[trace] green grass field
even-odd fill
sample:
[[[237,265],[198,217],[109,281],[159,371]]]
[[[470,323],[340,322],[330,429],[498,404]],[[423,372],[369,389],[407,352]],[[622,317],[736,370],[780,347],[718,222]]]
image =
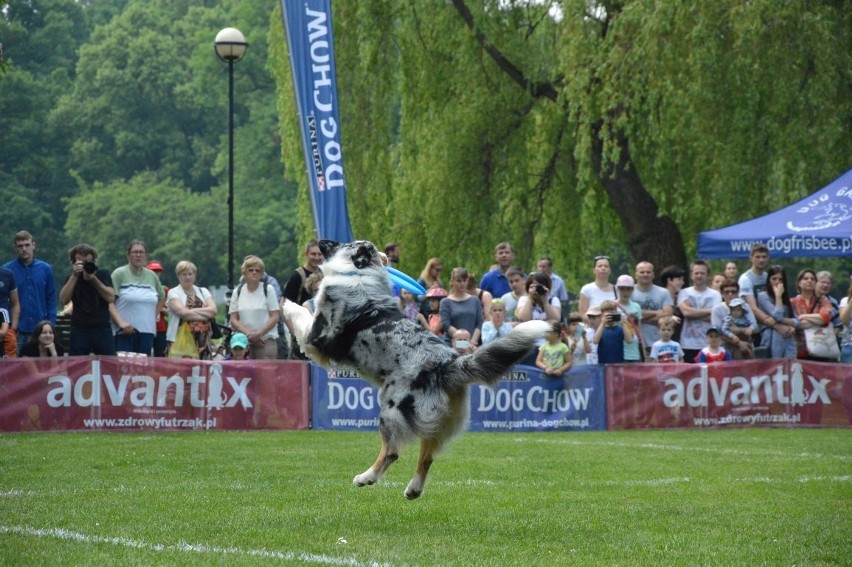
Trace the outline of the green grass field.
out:
[[[465,434],[435,461],[423,498],[408,502],[402,494],[416,462],[417,448],[411,445],[378,486],[354,488],[350,480],[372,462],[378,448],[378,434],[335,432],[60,433],[0,435],[0,565],[755,565],[852,565],[852,429],[757,429],[734,430],[513,434]]]

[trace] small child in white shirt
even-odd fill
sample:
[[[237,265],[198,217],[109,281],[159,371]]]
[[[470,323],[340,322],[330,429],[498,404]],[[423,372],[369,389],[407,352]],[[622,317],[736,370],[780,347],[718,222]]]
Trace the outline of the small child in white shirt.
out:
[[[654,342],[649,355],[649,359],[654,362],[666,363],[669,362],[682,362],[684,357],[684,351],[679,343],[671,339],[674,333],[675,327],[674,317],[666,316],[658,320],[659,335],[660,339]]]

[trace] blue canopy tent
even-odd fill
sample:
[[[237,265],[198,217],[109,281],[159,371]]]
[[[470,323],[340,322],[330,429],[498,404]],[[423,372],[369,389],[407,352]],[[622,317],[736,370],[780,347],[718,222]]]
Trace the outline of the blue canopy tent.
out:
[[[758,218],[710,231],[700,233],[698,239],[698,257],[709,259],[725,259],[748,258],[751,245],[756,242],[766,243],[773,258],[786,257],[852,257],[852,168],[840,177],[825,187],[806,198],[786,207]]]

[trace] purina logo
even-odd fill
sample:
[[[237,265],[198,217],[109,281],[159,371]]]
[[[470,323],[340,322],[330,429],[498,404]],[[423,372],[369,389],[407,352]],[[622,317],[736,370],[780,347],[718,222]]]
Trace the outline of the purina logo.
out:
[[[214,409],[234,407],[239,403],[245,409],[251,408],[252,404],[247,394],[247,387],[253,378],[246,377],[239,380],[233,377],[223,377],[221,364],[211,364],[209,377],[200,374],[200,367],[194,365],[191,375],[185,378],[179,375],[161,376],[157,379],[150,376],[125,374],[117,379],[108,374],[101,374],[101,361],[93,360],[90,372],[74,380],[67,376],[58,375],[48,378],[48,384],[54,386],[46,395],[47,403],[52,407],[70,407],[74,405],[85,407],[106,405],[121,406],[128,403],[136,407],[183,407],[186,401],[192,407]],[[187,384],[189,388],[188,400],[184,400]]]
[[[850,203],[832,201],[829,194],[823,194],[809,201],[804,205],[795,211],[799,216],[787,222],[787,228],[797,232],[814,232],[835,227],[852,218],[852,190],[845,186],[837,190],[836,197],[849,199]]]

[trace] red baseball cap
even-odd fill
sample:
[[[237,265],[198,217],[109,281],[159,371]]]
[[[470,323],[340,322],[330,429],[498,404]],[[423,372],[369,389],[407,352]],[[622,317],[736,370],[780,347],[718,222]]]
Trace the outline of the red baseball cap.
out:
[[[146,267],[151,270],[154,271],[164,271],[164,269],[161,263],[157,261],[150,261],[147,265]]]

